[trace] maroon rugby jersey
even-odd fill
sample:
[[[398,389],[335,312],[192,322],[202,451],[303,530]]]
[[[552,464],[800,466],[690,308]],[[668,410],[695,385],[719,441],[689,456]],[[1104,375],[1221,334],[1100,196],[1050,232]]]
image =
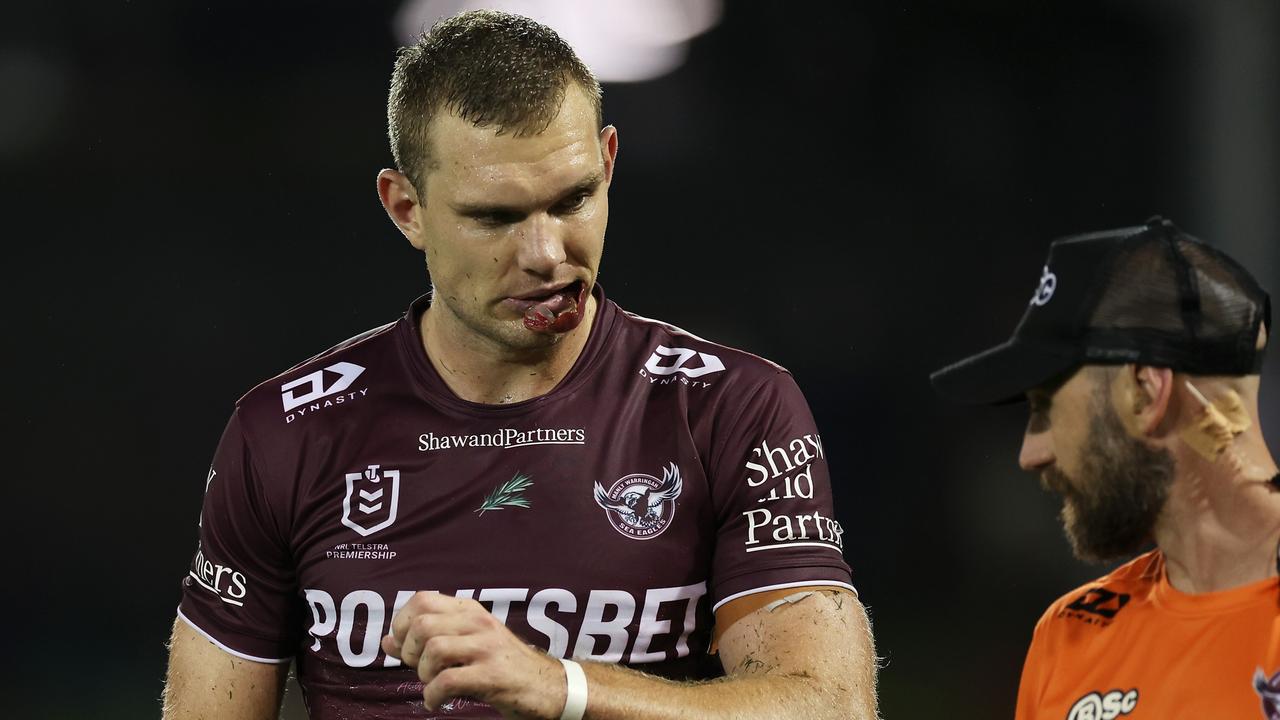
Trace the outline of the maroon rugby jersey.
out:
[[[428,304],[419,298],[401,320],[352,339],[254,389],[240,400],[222,438],[206,483],[197,551],[178,612],[191,626],[233,655],[262,662],[296,661],[312,718],[427,717],[416,673],[379,649],[394,614],[415,591],[428,590],[477,599],[520,637],[554,656],[623,663],[675,679],[709,678],[724,672],[708,650],[715,607],[753,592],[818,583],[851,587],[839,525],[834,519],[825,450],[805,401],[787,371],[756,356],[705,341],[663,323],[628,314],[595,289],[599,307],[587,345],[566,378],[548,395],[505,406],[462,401],[447,388],[424,353],[418,320]],[[446,717],[499,717],[489,706],[458,699],[435,712]]]

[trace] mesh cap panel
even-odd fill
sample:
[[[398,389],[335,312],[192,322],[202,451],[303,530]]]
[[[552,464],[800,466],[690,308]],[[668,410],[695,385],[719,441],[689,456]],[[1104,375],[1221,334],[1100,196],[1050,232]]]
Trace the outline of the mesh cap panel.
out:
[[[1253,279],[1230,258],[1167,224],[1155,224],[1124,242],[1114,262],[1101,272],[1099,296],[1087,324],[1090,338],[1088,355],[1093,361],[1146,362],[1196,374],[1246,374],[1257,371],[1262,357],[1255,349],[1258,329],[1267,311],[1267,298]]]
[[[1179,243],[1179,248],[1193,271],[1201,308],[1195,333],[1201,337],[1220,338],[1233,337],[1242,329],[1256,329],[1258,317],[1262,310],[1258,299],[1245,293],[1246,280],[1219,256],[1210,253],[1205,246],[1188,242]],[[1256,337],[1251,340],[1256,344]]]
[[[1177,273],[1170,256],[1170,249],[1165,242],[1140,240],[1132,246],[1121,251],[1121,256],[1104,275],[1100,297],[1088,323],[1093,328],[1114,330],[1144,328],[1171,333],[1182,333],[1184,323],[1180,305]]]
[[[1256,346],[1263,323],[1270,329],[1270,302],[1266,293],[1245,269],[1225,254],[1182,232],[1167,219],[1156,217],[1139,226],[1068,237],[1053,242],[1035,295],[1009,341],[947,366],[930,376],[938,392],[966,403],[999,403],[1020,400],[1026,392],[1085,364],[1144,364],[1196,375],[1254,375],[1261,371],[1263,352]]]

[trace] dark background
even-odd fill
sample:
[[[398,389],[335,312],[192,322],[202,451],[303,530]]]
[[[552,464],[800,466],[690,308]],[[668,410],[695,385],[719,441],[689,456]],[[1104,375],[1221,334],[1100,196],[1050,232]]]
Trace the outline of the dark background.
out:
[[[1034,622],[1050,600],[1102,570],[1073,561],[1055,520],[1057,503],[1016,467],[1024,409],[953,408],[933,397],[927,372],[1006,337],[1037,284],[1048,241],[1065,234],[1136,224],[1158,212],[1243,259],[1274,293],[1280,283],[1280,6],[1272,0],[1018,2],[974,0],[946,3],[727,3],[721,25],[693,41],[686,65],[654,82],[606,85],[605,112],[622,140],[601,284],[625,307],[786,364],[809,397],[829,450],[849,559],[883,654],[881,705],[885,718],[1009,718],[1023,654]],[[7,306],[5,431],[20,462],[6,485],[3,687],[7,717],[157,717],[169,627],[196,539],[196,520],[209,460],[235,398],[260,381],[356,332],[392,320],[428,285],[422,261],[387,220],[375,197],[375,172],[391,162],[385,139],[384,96],[397,41],[391,26],[398,3],[9,2],[0,13],[0,169]],[[1264,378],[1263,420],[1273,448],[1280,445],[1276,352]]]

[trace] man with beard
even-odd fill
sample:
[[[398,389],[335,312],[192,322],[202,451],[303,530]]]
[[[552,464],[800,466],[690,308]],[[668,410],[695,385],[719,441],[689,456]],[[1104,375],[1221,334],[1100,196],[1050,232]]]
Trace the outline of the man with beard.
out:
[[[1154,543],[1155,548],[1055,601],[1037,624],[1022,675],[1017,708],[1017,720],[1112,720],[1116,718],[1280,718],[1275,706],[1280,680],[1280,478],[1259,426],[1258,398],[1262,358],[1270,325],[1270,300],[1248,272],[1226,255],[1177,230],[1169,221],[1156,217],[1144,225],[1054,241],[1031,304],[1010,341],[933,374],[937,391],[960,402],[997,404],[1026,398],[1031,413],[1018,462],[1063,499],[1062,522],[1077,557],[1094,562],[1124,560]]]
[[[277,714],[284,673],[293,658],[311,717],[622,718],[870,718],[875,716],[874,655],[867,619],[850,583],[820,437],[794,379],[775,364],[620,310],[597,284],[618,144],[618,131],[602,122],[599,84],[574,52],[550,29],[517,15],[478,10],[442,21],[397,57],[387,115],[397,168],[379,173],[377,191],[392,222],[425,258],[434,292],[415,301],[400,320],[364,333],[255,388],[238,402],[208,474],[197,550],[174,626],[165,699],[165,718],[271,718]]]

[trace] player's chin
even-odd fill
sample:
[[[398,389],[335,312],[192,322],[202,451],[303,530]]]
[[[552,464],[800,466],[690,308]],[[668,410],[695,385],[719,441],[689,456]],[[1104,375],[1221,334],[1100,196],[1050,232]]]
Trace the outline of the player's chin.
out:
[[[532,351],[548,347],[558,342],[563,335],[563,333],[528,328],[522,317],[514,318],[504,317],[495,323],[495,334],[509,349],[517,351],[525,350]]]

